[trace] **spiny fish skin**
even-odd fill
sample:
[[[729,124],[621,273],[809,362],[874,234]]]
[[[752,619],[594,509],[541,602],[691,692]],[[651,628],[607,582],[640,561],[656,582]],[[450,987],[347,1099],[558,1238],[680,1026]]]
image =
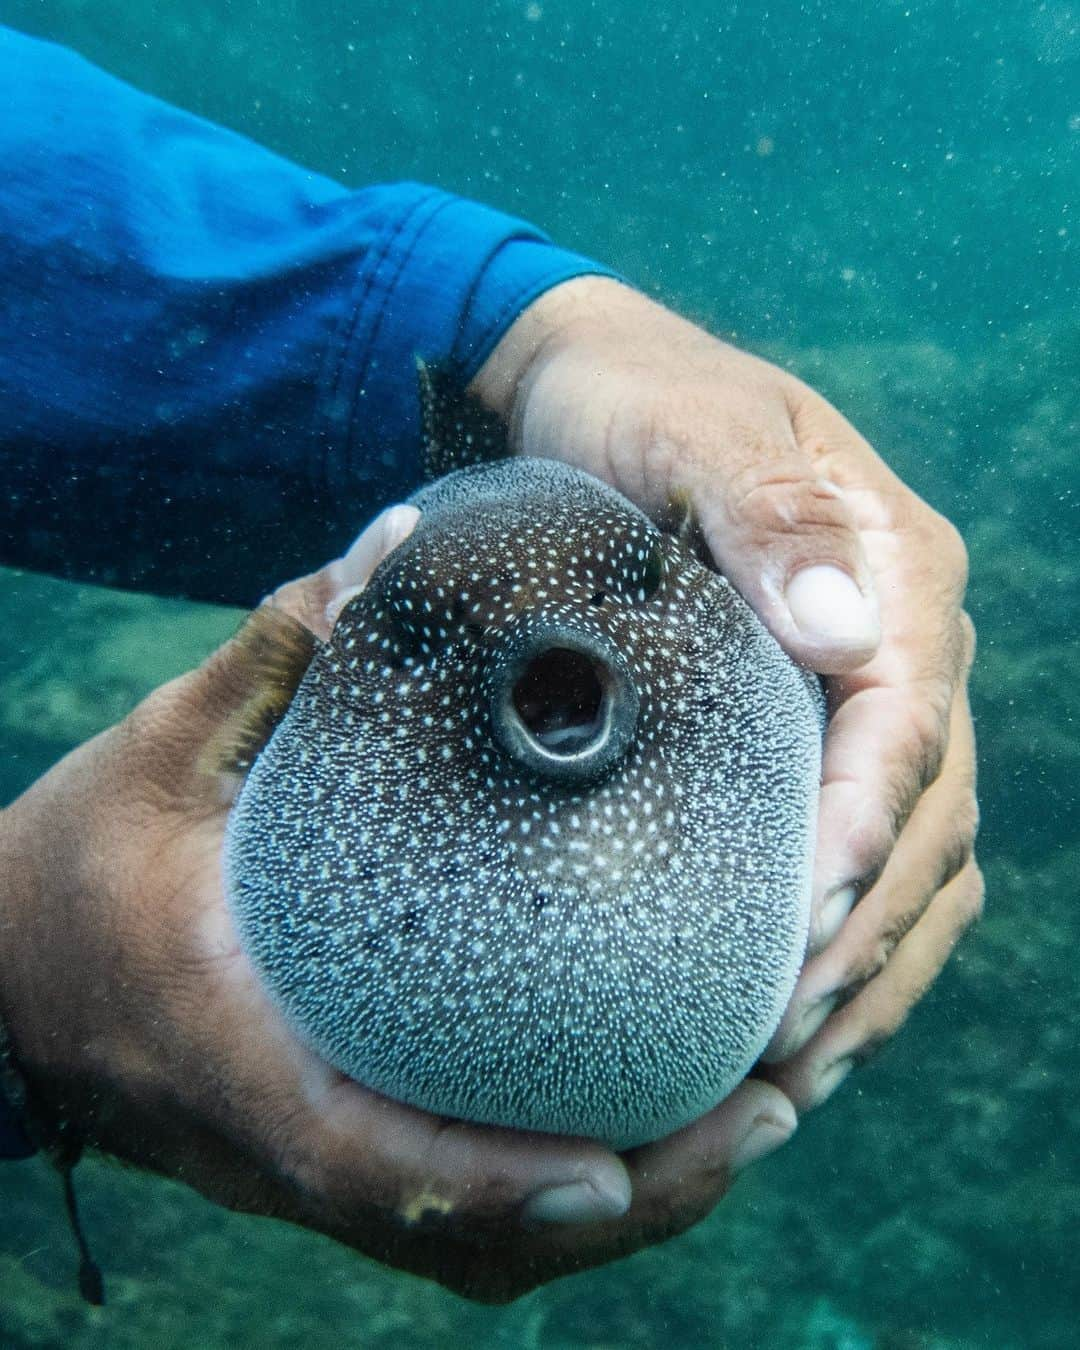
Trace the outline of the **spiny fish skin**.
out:
[[[792,663],[728,583],[704,567],[614,491],[578,471],[549,462],[517,460],[460,471],[417,494],[422,523],[344,611],[242,789],[229,823],[226,882],[245,946],[291,1021],[328,1060],[369,1088],[436,1113],[481,1122],[595,1138],[621,1149],[660,1137],[710,1109],[743,1078],[776,1028],[805,950],[822,718],[819,684]],[[560,680],[577,689],[579,725],[560,703]]]

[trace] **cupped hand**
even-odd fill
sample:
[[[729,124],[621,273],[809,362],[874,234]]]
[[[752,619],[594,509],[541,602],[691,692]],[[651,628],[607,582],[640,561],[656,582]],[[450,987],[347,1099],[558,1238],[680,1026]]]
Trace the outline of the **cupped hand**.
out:
[[[966,579],[966,552],[955,529],[905,486],[843,417],[804,383],[764,361],[735,349],[615,281],[585,276],[549,291],[519,317],[473,381],[473,393],[507,420],[518,452],[567,460],[608,481],[659,519],[690,510],[719,569],[734,582],[793,658],[825,676],[830,716],[825,742],[808,960],[767,1056],[769,1074],[800,1110],[822,1102],[851,1067],[890,1036],[939,971],[957,939],[980,911],[983,885],[972,855],[977,822],[972,725],[965,692],[974,639],[962,605]]]
[[[341,1076],[292,1033],[241,951],[223,894],[220,863],[228,800],[208,766],[209,748],[250,694],[243,645],[233,640],[195,671],[161,688],[118,725],[72,753],[0,816],[0,1009],[40,1118],[60,1120],[89,1145],[186,1182],[219,1203],[314,1228],[383,1262],[437,1279],[458,1292],[484,1300],[507,1300],[553,1277],[611,1259],[683,1229],[711,1208],[739,1168],[783,1141],[796,1122],[789,1100],[770,1083],[747,1082],[716,1110],[672,1138],[619,1157],[596,1143],[466,1125],[396,1104]],[[384,513],[344,557],[312,577],[283,587],[269,601],[325,637],[342,605],[416,522],[414,507]]]

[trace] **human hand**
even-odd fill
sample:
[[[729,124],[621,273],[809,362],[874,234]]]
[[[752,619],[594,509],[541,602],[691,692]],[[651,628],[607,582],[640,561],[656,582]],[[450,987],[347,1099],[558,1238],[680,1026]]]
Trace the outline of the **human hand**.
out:
[[[429,1115],[378,1096],[334,1071],[292,1033],[241,951],[223,895],[220,862],[228,803],[207,767],[207,751],[251,694],[242,645],[234,639],[198,669],[155,692],[124,722],[72,753],[0,816],[0,1008],[37,1112],[46,1120],[64,1120],[92,1146],[183,1181],[230,1208],[284,1218],[326,1234],[386,1263],[435,1278],[465,1295],[500,1302],[544,1281],[618,1256],[684,1228],[712,1207],[737,1169],[784,1139],[795,1115],[781,1091],[763,1082],[747,1082],[716,1110],[670,1139],[618,1157],[596,1143],[470,1125]],[[344,602],[416,521],[414,508],[395,508],[367,530],[345,559],[276,593],[271,602],[325,638]]]
[[[507,420],[516,451],[567,460],[607,481],[659,518],[675,503],[687,503],[720,570],[733,581],[792,657],[825,676],[830,718],[825,741],[808,959],[762,1068],[800,1110],[821,1103],[847,1073],[895,1030],[940,970],[958,937],[980,912],[983,885],[972,854],[976,827],[973,732],[965,693],[974,635],[962,609],[967,557],[957,532],[904,485],[837,411],[804,384],[771,364],[732,348],[617,282],[586,276],[552,289],[521,315],[477,375],[471,391]]]

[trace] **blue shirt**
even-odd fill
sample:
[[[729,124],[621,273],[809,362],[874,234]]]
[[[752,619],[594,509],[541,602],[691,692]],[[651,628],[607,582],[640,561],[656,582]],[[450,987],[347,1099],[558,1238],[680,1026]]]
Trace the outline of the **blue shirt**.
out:
[[[108,76],[71,52],[0,28],[0,492],[0,562],[68,576],[237,604],[252,603],[278,583],[335,557],[376,510],[415,487],[419,472],[419,417],[414,358],[448,367],[467,382],[513,319],[543,291],[576,275],[606,270],[556,246],[529,224],[430,187],[408,182],[353,191]],[[0,1158],[32,1151],[0,1093]]]
[[[520,310],[545,290],[575,275],[606,270],[556,246],[526,222],[430,187],[408,182],[350,191],[239,136],[137,91],[63,48],[0,29],[0,165],[0,480],[9,505],[0,515],[0,562],[86,579],[232,603],[252,603],[278,583],[334,556],[376,510],[417,485],[419,436],[415,357],[447,367],[467,382]]]

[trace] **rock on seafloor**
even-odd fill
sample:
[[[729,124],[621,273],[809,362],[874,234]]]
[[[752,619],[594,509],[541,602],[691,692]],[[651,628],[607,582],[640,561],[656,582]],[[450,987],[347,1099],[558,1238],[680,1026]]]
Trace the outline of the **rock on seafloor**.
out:
[[[459,470],[419,492],[421,523],[342,612],[329,644],[319,643],[288,710],[248,772],[229,821],[225,862],[227,889],[245,948],[294,1027],[343,1073],[388,1096],[452,1118],[595,1138],[622,1149],[668,1134],[722,1100],[752,1067],[779,1021],[805,952],[823,712],[819,682],[789,659],[729,583],[605,484],[557,463],[520,459]]]

